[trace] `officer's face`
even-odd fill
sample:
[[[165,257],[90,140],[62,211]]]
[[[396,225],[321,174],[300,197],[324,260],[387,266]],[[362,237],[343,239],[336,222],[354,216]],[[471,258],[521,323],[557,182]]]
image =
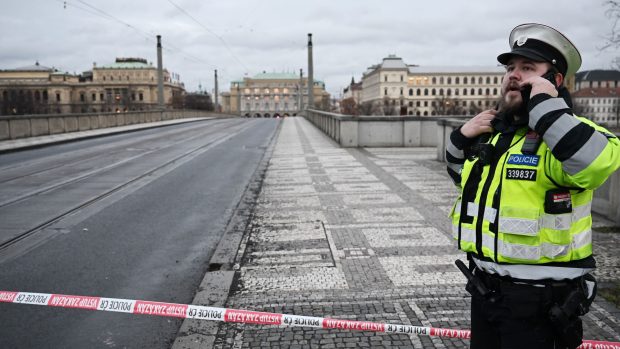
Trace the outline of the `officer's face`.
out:
[[[549,63],[543,62],[536,62],[524,57],[516,56],[512,57],[506,66],[506,72],[502,84],[502,97],[505,107],[510,108],[516,108],[521,105],[522,101],[520,90],[519,82],[533,76],[541,76],[545,74],[549,68]]]

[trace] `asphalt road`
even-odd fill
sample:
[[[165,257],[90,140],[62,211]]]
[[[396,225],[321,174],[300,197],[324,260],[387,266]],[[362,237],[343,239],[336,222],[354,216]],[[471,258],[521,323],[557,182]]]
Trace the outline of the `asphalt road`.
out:
[[[190,303],[206,271],[208,261],[245,189],[276,132],[279,121],[272,119],[219,119],[147,130],[0,155],[0,290],[67,294],[180,303]],[[0,303],[0,348],[169,348],[182,321],[171,318]]]

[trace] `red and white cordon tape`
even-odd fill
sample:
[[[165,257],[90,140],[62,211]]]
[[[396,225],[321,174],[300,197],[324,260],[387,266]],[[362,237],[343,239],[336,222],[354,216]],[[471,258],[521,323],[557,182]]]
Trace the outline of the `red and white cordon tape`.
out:
[[[353,330],[413,335],[423,335],[452,338],[470,339],[470,330],[447,329],[396,324],[388,324],[372,322],[293,315],[222,308],[182,304],[112,298],[24,292],[0,291],[0,303],[15,303],[67,308],[117,312],[169,317],[263,325],[282,325],[292,327],[310,327],[328,329]],[[611,342],[591,340],[584,340],[582,345],[577,349],[620,349],[620,342]]]

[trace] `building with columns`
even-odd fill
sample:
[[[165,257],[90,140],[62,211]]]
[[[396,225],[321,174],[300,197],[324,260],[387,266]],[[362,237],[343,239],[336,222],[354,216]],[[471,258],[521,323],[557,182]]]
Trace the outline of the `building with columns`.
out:
[[[14,69],[0,70],[0,115],[64,113],[117,112],[154,109],[158,107],[157,96],[157,68],[142,58],[117,58],[114,63],[101,66],[94,64],[92,69],[79,75],[60,71],[54,68],[42,66],[38,62],[33,65]],[[167,107],[172,107],[176,100],[180,100],[185,92],[183,84],[178,78],[174,79],[168,71],[164,69],[164,102]]]
[[[301,77],[292,73],[271,73],[263,72],[252,77],[246,77],[239,81],[231,82],[230,92],[221,93],[223,112],[249,117],[279,117],[296,115],[307,107],[308,99],[307,87],[308,83],[307,77]],[[330,94],[325,91],[325,84],[321,81],[315,80],[313,88],[315,109],[328,110]]]
[[[400,58],[394,55],[389,55],[379,64],[369,67],[362,77],[362,89],[360,103],[360,108],[363,114],[378,115],[414,115],[421,116],[444,115],[474,115],[483,110],[494,107],[501,93],[500,88],[505,69],[501,66],[476,67],[472,66],[440,66],[436,67],[426,66],[408,65]]]

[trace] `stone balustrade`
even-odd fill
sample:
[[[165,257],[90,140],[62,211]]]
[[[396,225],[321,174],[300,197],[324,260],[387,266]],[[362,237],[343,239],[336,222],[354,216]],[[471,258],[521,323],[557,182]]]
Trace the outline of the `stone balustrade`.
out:
[[[97,129],[120,126],[185,118],[213,116],[213,114],[204,111],[190,110],[168,110],[164,111],[141,111],[114,113],[58,114],[30,115],[4,116],[0,116],[0,141],[39,136]]]

